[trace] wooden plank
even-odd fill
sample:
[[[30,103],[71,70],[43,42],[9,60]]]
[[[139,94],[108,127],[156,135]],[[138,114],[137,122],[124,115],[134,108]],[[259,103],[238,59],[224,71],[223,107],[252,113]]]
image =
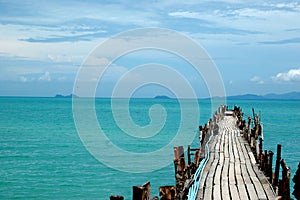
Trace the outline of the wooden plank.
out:
[[[238,184],[237,187],[239,192],[239,196],[241,200],[248,200],[249,199],[245,185],[246,184]]]
[[[251,184],[246,184],[246,187],[249,197],[250,200],[258,200],[258,197],[255,190],[254,186]]]
[[[265,198],[274,199],[275,194],[274,193],[272,189],[271,189],[269,185],[262,184],[261,181],[257,182],[257,177],[259,180],[259,177],[265,177],[262,173],[258,175],[259,174],[254,172],[257,171],[259,171],[257,165],[253,165],[255,159],[253,154],[252,155],[248,153],[246,159],[251,161],[246,163],[247,169],[249,172],[251,179],[255,185],[254,186],[261,198]],[[244,150],[242,151],[251,151],[251,150],[249,146],[250,145],[244,144],[242,149]],[[262,191],[262,190],[264,190],[264,195]],[[253,158],[250,158],[251,157]]]
[[[229,175],[228,177],[229,165],[229,158],[225,158],[225,159],[222,171],[222,178],[227,178],[228,180]]]
[[[210,169],[214,159],[214,153],[211,153],[210,156],[210,158],[205,167],[203,171],[203,172],[199,185],[199,187],[197,195],[197,199],[202,199],[202,198],[204,195],[204,188],[208,173],[209,173],[209,169]]]
[[[249,162],[247,162],[246,165],[247,169],[254,186],[260,200],[261,199],[267,199],[262,186],[255,173],[253,169],[253,165]]]
[[[273,190],[270,184],[269,185],[269,181],[268,183],[262,183],[263,187],[267,197],[268,197],[268,199],[272,200],[276,198],[275,192]]]
[[[220,185],[221,183],[221,173],[223,165],[222,167],[222,165],[218,165],[215,172],[214,181],[214,185]]]
[[[211,143],[210,141],[209,148],[210,153],[211,152],[215,152],[215,148],[217,140],[217,138],[216,140],[217,136],[212,136]]]
[[[269,199],[275,199],[275,193],[272,187],[266,177],[266,175],[265,177],[262,171],[261,171],[256,167],[254,168],[253,169],[257,176],[260,182],[261,183],[266,195],[268,198]]]
[[[219,156],[220,154],[219,160],[219,164],[222,165],[224,164],[224,158],[225,160],[224,154],[225,153],[221,152],[220,152]]]
[[[256,177],[256,175],[253,169],[253,167],[251,163],[250,162],[246,162],[246,166],[250,177],[253,178],[251,177]]]
[[[212,200],[213,186],[213,177],[207,177],[206,184],[204,191],[204,198],[202,199],[207,200]]]
[[[231,199],[238,200],[240,200],[240,198],[238,190],[236,185],[230,185],[230,191]]]
[[[229,168],[229,184],[231,185],[232,184],[236,184],[235,177],[234,168],[235,170],[234,165],[234,163],[230,163]]]
[[[215,161],[215,149],[216,144],[218,141],[218,136],[212,136],[210,143],[208,143],[208,147],[210,152],[209,159],[206,165],[203,170],[203,173],[201,179],[199,183],[199,188],[197,194],[197,199],[212,199],[212,197],[213,177],[207,175],[210,173],[210,170],[214,161]]]
[[[245,183],[243,177],[240,175],[236,175],[236,181],[237,183],[235,184],[240,185],[244,185]]]
[[[233,162],[231,163],[235,162],[235,160],[233,152],[232,142],[232,138],[230,134],[229,135],[229,154],[230,162]]]
[[[262,199],[267,199],[266,195],[265,194],[264,190],[260,182],[257,177],[251,177],[251,178],[253,182],[253,184],[257,193],[259,199],[264,200]]]
[[[252,164],[256,164],[255,156],[254,156],[253,152],[249,152],[248,154],[250,158],[250,160]]]
[[[222,200],[221,194],[221,190],[220,185],[214,185],[213,188],[213,200]]]
[[[215,153],[215,156],[213,162],[211,166],[211,168],[209,168],[209,172],[207,177],[213,178],[215,173],[216,167],[217,169],[218,161],[219,158],[217,157],[218,153]]]
[[[215,158],[215,152],[214,152],[217,141],[217,136],[213,136],[209,145],[210,152],[209,159],[203,171],[201,179],[199,185],[199,187],[196,199],[203,199],[205,194],[204,189],[205,189],[205,185],[207,180],[207,177],[211,168],[213,162]],[[208,185],[211,183],[209,183],[210,181],[208,179],[208,184],[206,185]],[[207,190],[208,190],[209,187],[207,186]],[[211,180],[213,180],[212,177]],[[211,185],[212,187],[212,182]],[[210,192],[212,192],[211,190]],[[208,198],[207,196],[206,198]]]
[[[235,175],[238,176],[236,175],[241,175],[241,171],[240,164],[238,161],[237,164],[236,162],[234,166],[235,168]]]
[[[225,158],[229,158],[229,147],[228,134],[225,133],[224,136],[225,134],[225,139],[224,150],[224,154]]]
[[[222,177],[222,185],[221,189],[222,189],[221,191],[222,195],[222,199],[225,200],[229,200],[231,199],[230,196],[229,186],[228,181],[228,177],[223,179]]]
[[[251,184],[252,183],[250,179],[250,176],[249,175],[245,164],[241,164],[241,166],[242,176],[245,184]]]
[[[240,163],[245,163],[245,159],[244,155],[242,151],[241,144],[239,138],[235,138],[237,142],[237,148],[239,153]]]
[[[222,132],[221,137],[220,148],[220,152],[224,152],[224,146],[225,138],[225,134],[226,133]]]
[[[215,151],[219,152],[220,150],[220,143],[221,143],[220,139],[220,135],[218,135],[218,139],[216,144]]]
[[[238,162],[240,158],[239,157],[238,149],[237,148],[236,137],[237,137],[234,130],[233,132],[232,130],[232,134],[233,140],[232,138],[233,144],[233,150],[235,158],[235,162],[236,160]]]
[[[230,199],[229,184],[229,178],[228,174],[229,168],[229,158],[225,158],[225,159],[222,171],[222,196],[223,200],[226,199]]]

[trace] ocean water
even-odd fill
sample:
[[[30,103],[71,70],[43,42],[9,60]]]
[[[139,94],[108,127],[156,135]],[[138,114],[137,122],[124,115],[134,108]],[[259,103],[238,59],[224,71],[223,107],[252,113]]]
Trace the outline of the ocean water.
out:
[[[109,199],[109,195],[123,195],[127,199],[131,199],[132,185],[141,185],[147,181],[151,181],[151,191],[153,196],[158,194],[158,187],[162,185],[175,185],[174,168],[171,158],[169,164],[162,168],[150,172],[138,173],[131,173],[117,170],[100,162],[87,151],[79,136],[74,122],[72,110],[72,99],[56,98],[40,98],[0,97],[0,199]],[[163,121],[164,126],[154,138],[141,138],[137,139],[126,134],[117,125],[112,112],[110,99],[96,99],[95,104],[97,118],[101,127],[111,142],[125,151],[147,154],[165,146],[175,137],[178,129],[181,125],[181,116],[180,101],[173,99],[133,99],[129,101],[129,110],[131,119],[137,126],[146,126],[152,122],[159,124]],[[238,101],[228,101],[227,105],[231,106],[236,105],[241,106],[246,116],[252,116],[252,107],[260,113],[264,128],[264,135],[265,139],[264,148],[276,152],[276,147],[278,143],[282,144],[282,156],[286,161],[287,165],[291,167],[291,177],[293,177],[300,160],[300,101],[256,101],[240,100]],[[200,124],[204,124],[210,118],[212,110],[210,100],[199,100],[200,115],[198,120]],[[163,106],[166,117],[156,121],[149,116],[149,109],[156,104]],[[197,147],[197,127],[187,127],[185,132],[195,136],[191,146]],[[135,168],[130,159],[115,160],[130,168]],[[121,105],[116,110],[128,109]],[[159,162],[160,157],[156,157],[152,162]],[[113,160],[114,152],[110,152]],[[173,148],[168,149],[173,154]]]

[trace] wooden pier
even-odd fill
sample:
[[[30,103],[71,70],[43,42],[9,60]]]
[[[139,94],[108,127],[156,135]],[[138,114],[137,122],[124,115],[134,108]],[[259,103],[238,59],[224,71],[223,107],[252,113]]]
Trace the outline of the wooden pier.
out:
[[[273,157],[274,153],[271,151],[263,150],[263,142],[264,140],[262,127],[259,116],[255,114],[254,109],[252,109],[254,118],[248,117],[247,122],[243,118],[243,114],[241,108],[235,106],[231,111],[227,106],[221,105],[219,108],[204,126],[199,126],[199,145],[196,149],[188,146],[187,153],[187,164],[183,145],[174,147],[174,164],[176,185],[172,186],[161,186],[159,189],[159,196],[154,196],[152,200],[228,200],[232,199],[237,200],[290,200],[290,171],[285,162],[281,157],[281,145],[278,143],[277,150],[275,168],[275,172],[273,172]],[[133,200],[138,200],[151,199],[150,192],[150,182],[140,186],[133,186]],[[298,188],[300,184],[300,162],[298,171],[293,180],[296,184],[295,188]],[[111,199],[123,199],[123,196],[111,196]],[[295,189],[294,194],[300,196]],[[282,174],[279,180],[280,170]]]
[[[209,144],[209,159],[203,170],[196,199],[203,199],[207,200],[211,199],[218,200],[232,199],[241,200],[275,199],[275,194],[272,187],[263,173],[259,170],[253,153],[250,148],[250,146],[236,126],[236,118],[232,116],[224,116],[224,118],[218,123],[219,129],[217,133],[213,136]]]

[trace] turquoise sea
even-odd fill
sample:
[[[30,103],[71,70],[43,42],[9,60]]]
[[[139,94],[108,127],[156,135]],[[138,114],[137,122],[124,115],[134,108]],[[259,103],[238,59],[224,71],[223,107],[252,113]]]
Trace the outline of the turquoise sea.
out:
[[[11,97],[0,97],[0,199],[109,199],[109,195],[123,195],[127,199],[131,199],[132,187],[150,181],[152,196],[157,195],[159,185],[174,185],[174,168],[171,160],[168,166],[151,172],[143,173],[131,173],[119,171],[103,164],[93,157],[86,149],[81,141],[76,129],[72,112],[72,99],[66,98],[33,98]],[[110,99],[96,99],[95,104],[97,117],[101,126],[112,143],[130,152],[152,152],[168,143],[175,135],[180,124],[181,114],[179,101],[174,99],[133,99],[129,101],[129,109],[131,118],[134,123],[141,126],[145,126],[150,123],[149,110],[152,105],[159,104],[163,106],[167,115],[165,125],[156,139],[146,139],[140,138],[136,140],[123,133],[121,129],[117,126],[110,108]],[[286,161],[287,165],[291,167],[291,177],[293,177],[300,158],[300,101],[247,100],[227,101],[228,106],[238,105],[244,110],[245,118],[252,115],[252,107],[260,113],[264,128],[264,135],[265,139],[264,148],[276,152],[276,147],[278,143],[282,144],[282,156]],[[204,124],[211,116],[211,104],[209,100],[199,100],[200,115],[199,124]],[[192,146],[197,147],[197,127],[186,130],[186,134],[195,134],[195,139]],[[122,165],[132,165],[129,159],[127,163],[122,161]],[[124,109],[121,105],[118,109]],[[173,148],[168,151],[173,152]]]

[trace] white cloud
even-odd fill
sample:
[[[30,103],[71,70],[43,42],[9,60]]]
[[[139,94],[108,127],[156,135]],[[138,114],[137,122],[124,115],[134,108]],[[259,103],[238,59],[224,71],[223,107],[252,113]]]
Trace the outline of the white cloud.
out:
[[[167,15],[174,17],[186,18],[201,19],[201,15],[199,13],[195,12],[186,11],[183,11],[179,12],[172,12]]]
[[[51,77],[49,72],[45,72],[42,76],[40,76],[38,80],[43,81],[51,81]]]
[[[250,81],[258,84],[264,84],[264,82],[260,77],[256,76],[254,76],[254,77],[250,79]]]
[[[300,81],[300,67],[297,69],[291,69],[287,72],[283,72],[279,73],[275,76],[271,77],[273,79],[271,80],[278,81],[292,82],[296,82]]]

